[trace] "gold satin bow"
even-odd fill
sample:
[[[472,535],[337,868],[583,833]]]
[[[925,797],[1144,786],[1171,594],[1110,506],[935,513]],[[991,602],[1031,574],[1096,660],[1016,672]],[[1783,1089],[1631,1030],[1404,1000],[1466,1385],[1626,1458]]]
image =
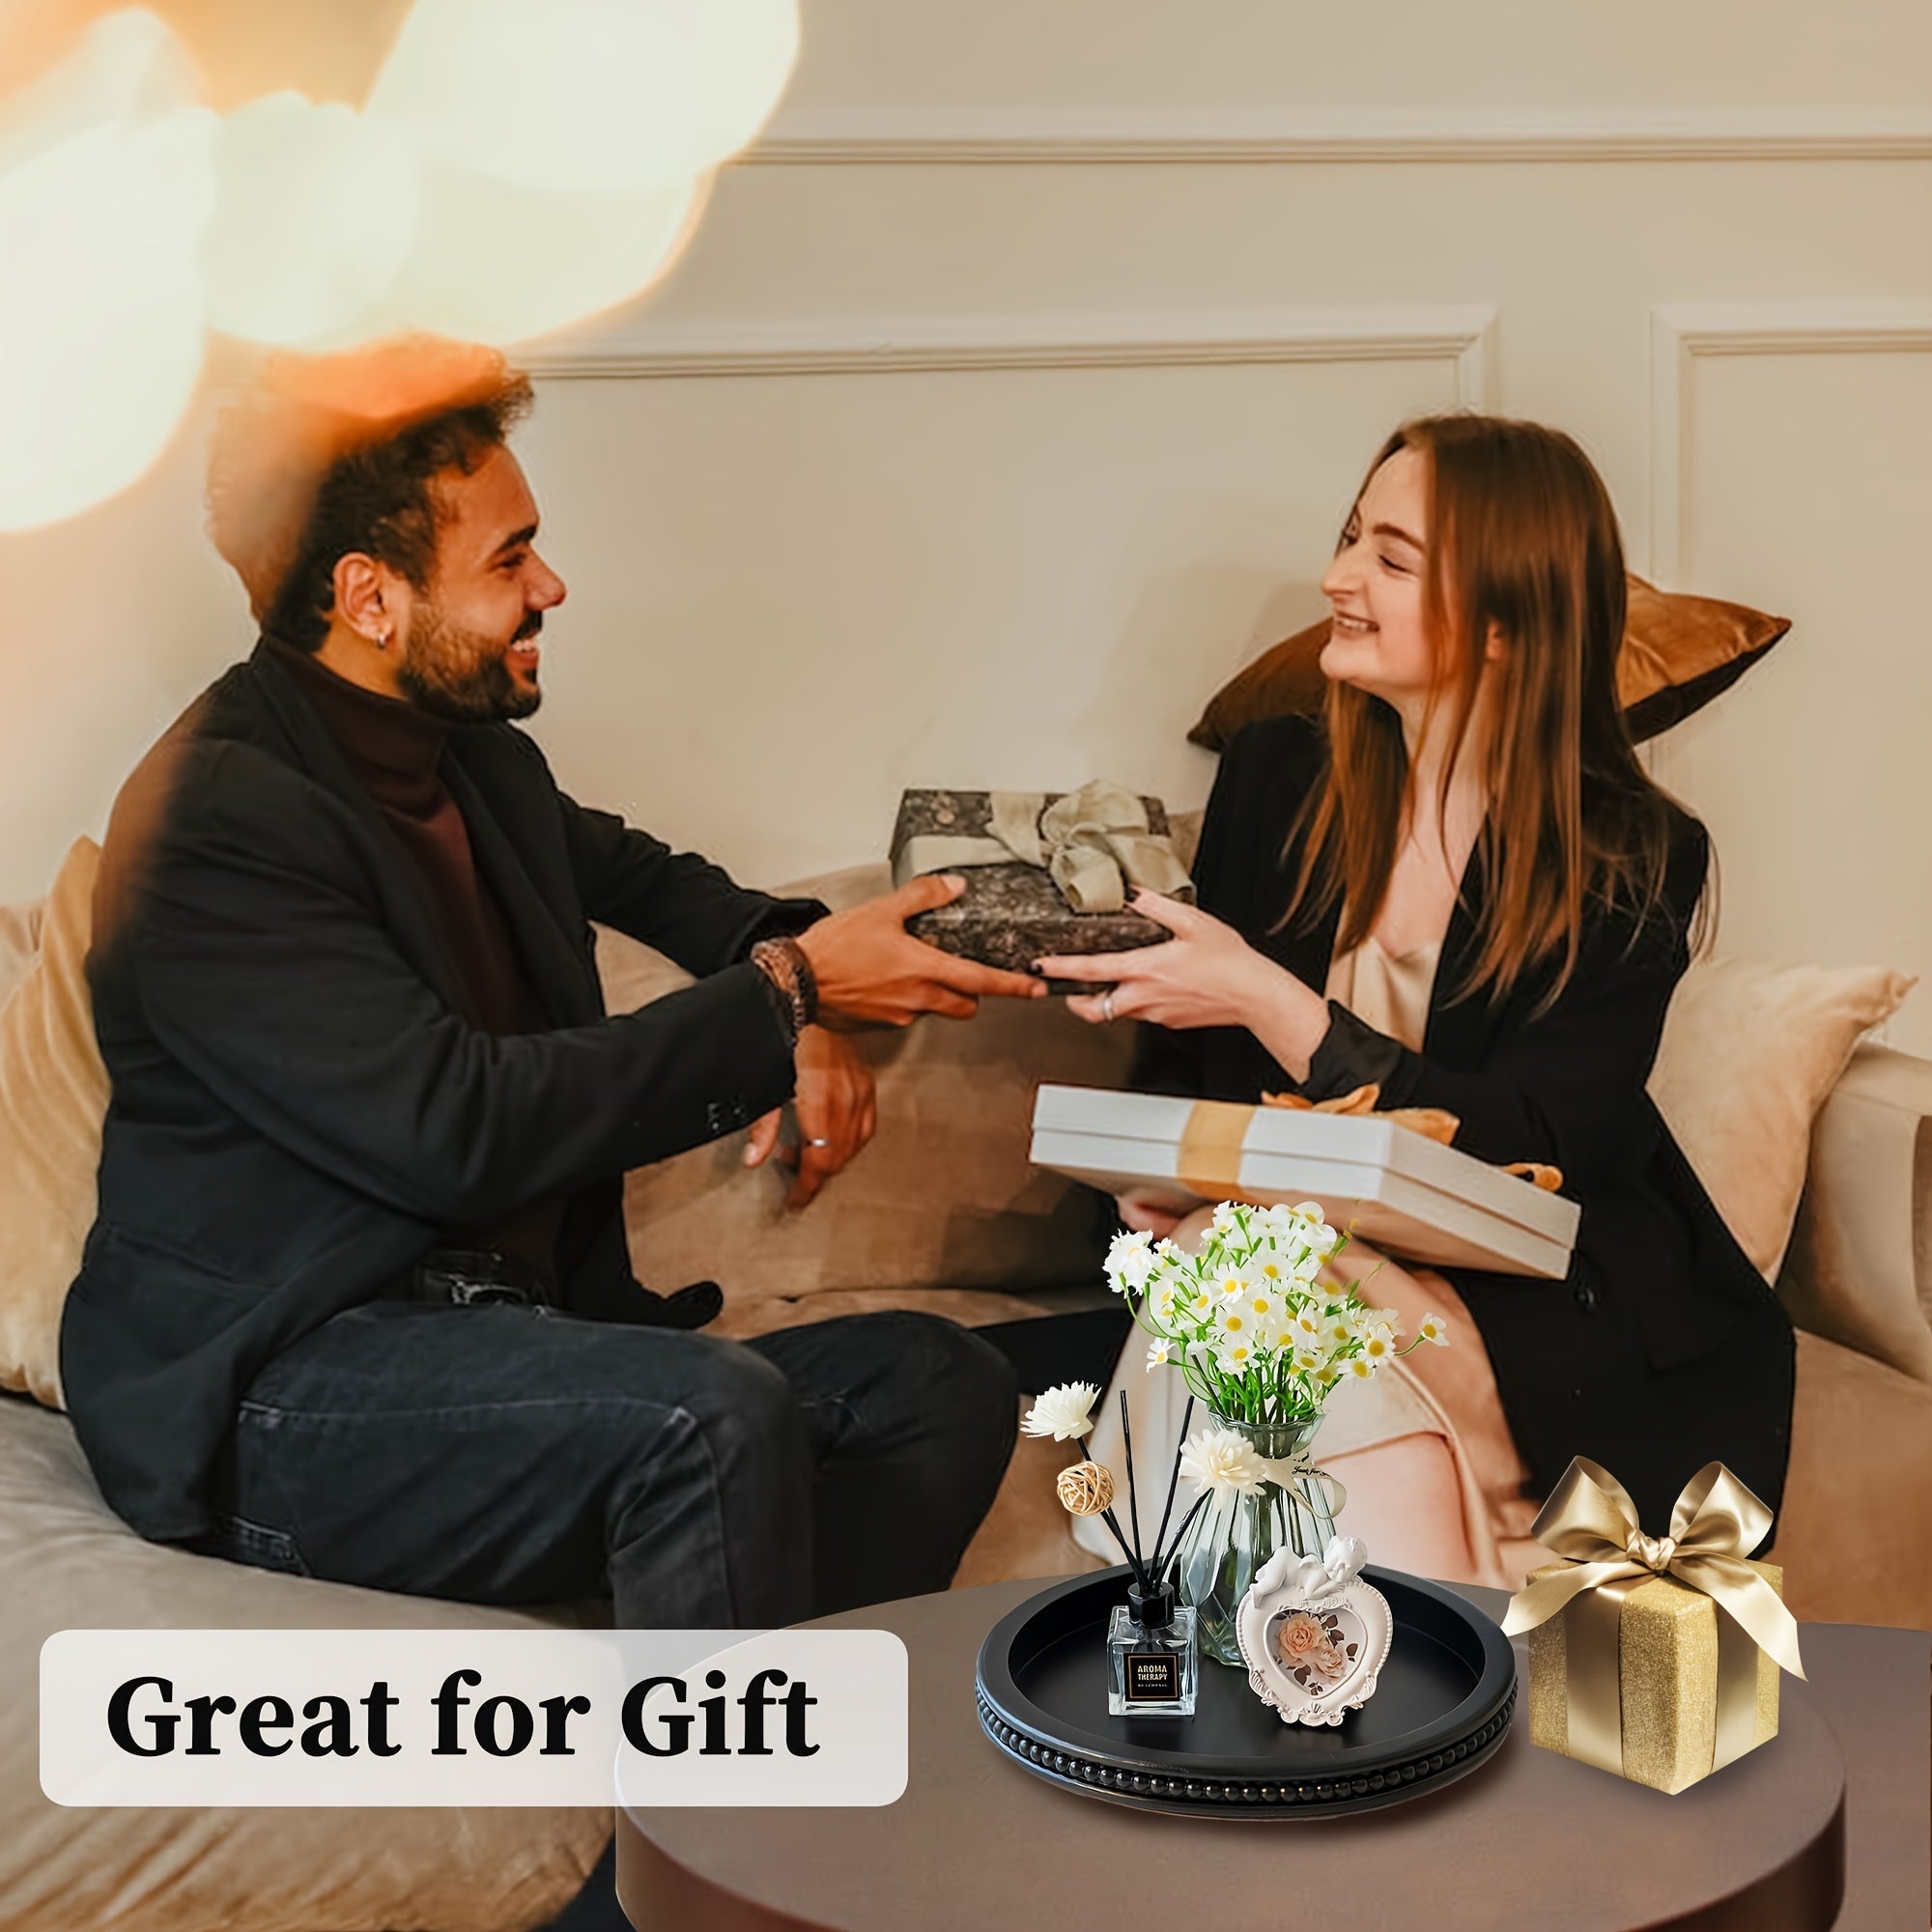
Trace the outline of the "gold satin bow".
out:
[[[1664,1574],[1712,1598],[1719,1610],[1719,1695],[1714,1770],[1752,1747],[1758,1648],[1794,1676],[1804,1677],[1796,1621],[1772,1585],[1745,1560],[1770,1531],[1772,1511],[1719,1462],[1708,1463],[1683,1489],[1673,1509],[1669,1536],[1657,1540],[1643,1533],[1634,1502],[1615,1477],[1580,1455],[1572,1462],[1536,1519],[1531,1532],[1538,1542],[1575,1567],[1532,1581],[1513,1598],[1502,1629],[1508,1635],[1530,1631],[1576,1603],[1577,1613],[1565,1628],[1571,1753],[1621,1774],[1622,1727],[1617,1634],[1624,1601],[1640,1584]]]

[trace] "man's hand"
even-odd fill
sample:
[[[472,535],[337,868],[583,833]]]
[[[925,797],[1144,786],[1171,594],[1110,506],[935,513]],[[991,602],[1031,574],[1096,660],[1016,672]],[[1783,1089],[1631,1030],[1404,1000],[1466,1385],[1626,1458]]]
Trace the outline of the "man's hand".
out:
[[[903,928],[907,918],[952,902],[963,893],[966,883],[955,875],[923,875],[895,893],[820,921],[797,936],[814,977],[821,1018],[831,1022],[867,1022],[902,1026],[925,1011],[963,1019],[974,1015],[980,997],[1038,998],[1046,992],[1044,981],[955,957],[912,937]]]
[[[876,1098],[872,1075],[846,1041],[815,1025],[801,1033],[796,1049],[797,1082],[794,1105],[802,1140],[797,1155],[797,1178],[787,1200],[790,1208],[803,1208],[815,1196],[827,1178],[842,1169],[871,1138],[876,1128]],[[778,1144],[781,1113],[778,1109],[758,1120],[751,1129],[744,1160],[748,1167],[758,1166],[771,1156]]]

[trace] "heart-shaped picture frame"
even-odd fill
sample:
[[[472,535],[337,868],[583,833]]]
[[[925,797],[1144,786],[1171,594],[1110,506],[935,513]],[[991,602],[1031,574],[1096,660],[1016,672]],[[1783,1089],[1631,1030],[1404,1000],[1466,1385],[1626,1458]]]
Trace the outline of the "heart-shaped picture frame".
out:
[[[1280,1550],[1257,1575],[1236,1614],[1236,1636],[1253,1690],[1287,1722],[1338,1727],[1349,1710],[1361,1708],[1374,1694],[1393,1640],[1393,1617],[1385,1598],[1359,1577],[1368,1552],[1358,1538],[1333,1538],[1321,1559],[1299,1557],[1291,1549]]]

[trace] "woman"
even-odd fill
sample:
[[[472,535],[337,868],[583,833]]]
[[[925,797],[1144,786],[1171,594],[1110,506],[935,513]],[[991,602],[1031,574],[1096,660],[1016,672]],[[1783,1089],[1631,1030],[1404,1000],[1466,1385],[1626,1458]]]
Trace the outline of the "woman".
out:
[[[1390,1266],[1367,1294],[1415,1317],[1439,1298],[1464,1350],[1410,1362],[1409,1394],[1447,1414],[1453,1471],[1398,1454],[1359,1468],[1379,1495],[1410,1498],[1406,1554],[1454,1567],[1455,1549],[1428,1540],[1458,1489],[1469,1509],[1466,1572],[1496,1574],[1496,1537],[1516,1537],[1574,1454],[1592,1456],[1624,1481],[1652,1533],[1662,1533],[1679,1488],[1705,1462],[1719,1458],[1775,1508],[1782,1491],[1793,1383],[1793,1330],[1776,1298],[1724,1226],[1644,1091],[1669,999],[1686,966],[1709,858],[1705,831],[1647,779],[1615,701],[1626,580],[1614,514],[1602,481],[1574,440],[1532,424],[1453,414],[1406,424],[1377,456],[1321,586],[1334,607],[1325,720],[1281,719],[1249,726],[1227,749],[1205,818],[1196,870],[1198,909],[1144,895],[1136,904],[1171,929],[1171,942],[1126,955],[1042,959],[1042,972],[1113,985],[1069,1003],[1085,1019],[1147,1021],[1142,1084],[1233,1101],[1292,1089],[1318,1102],[1374,1083],[1382,1107],[1444,1108],[1462,1122],[1456,1146],[1487,1161],[1552,1163],[1583,1211],[1573,1264],[1563,1283],[1454,1268],[1443,1278]],[[1122,1218],[1165,1233],[1170,1218],[1129,1198]]]

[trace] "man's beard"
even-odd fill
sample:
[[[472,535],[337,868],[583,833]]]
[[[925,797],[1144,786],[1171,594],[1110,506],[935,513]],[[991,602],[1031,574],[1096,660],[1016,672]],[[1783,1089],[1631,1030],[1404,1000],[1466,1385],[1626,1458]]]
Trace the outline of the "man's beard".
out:
[[[435,605],[421,600],[412,611],[409,632],[396,670],[397,684],[410,701],[422,711],[454,724],[481,724],[526,718],[538,709],[542,700],[538,688],[520,688],[504,658],[505,647],[448,622]],[[531,611],[511,640],[523,642],[542,630],[542,613]]]

